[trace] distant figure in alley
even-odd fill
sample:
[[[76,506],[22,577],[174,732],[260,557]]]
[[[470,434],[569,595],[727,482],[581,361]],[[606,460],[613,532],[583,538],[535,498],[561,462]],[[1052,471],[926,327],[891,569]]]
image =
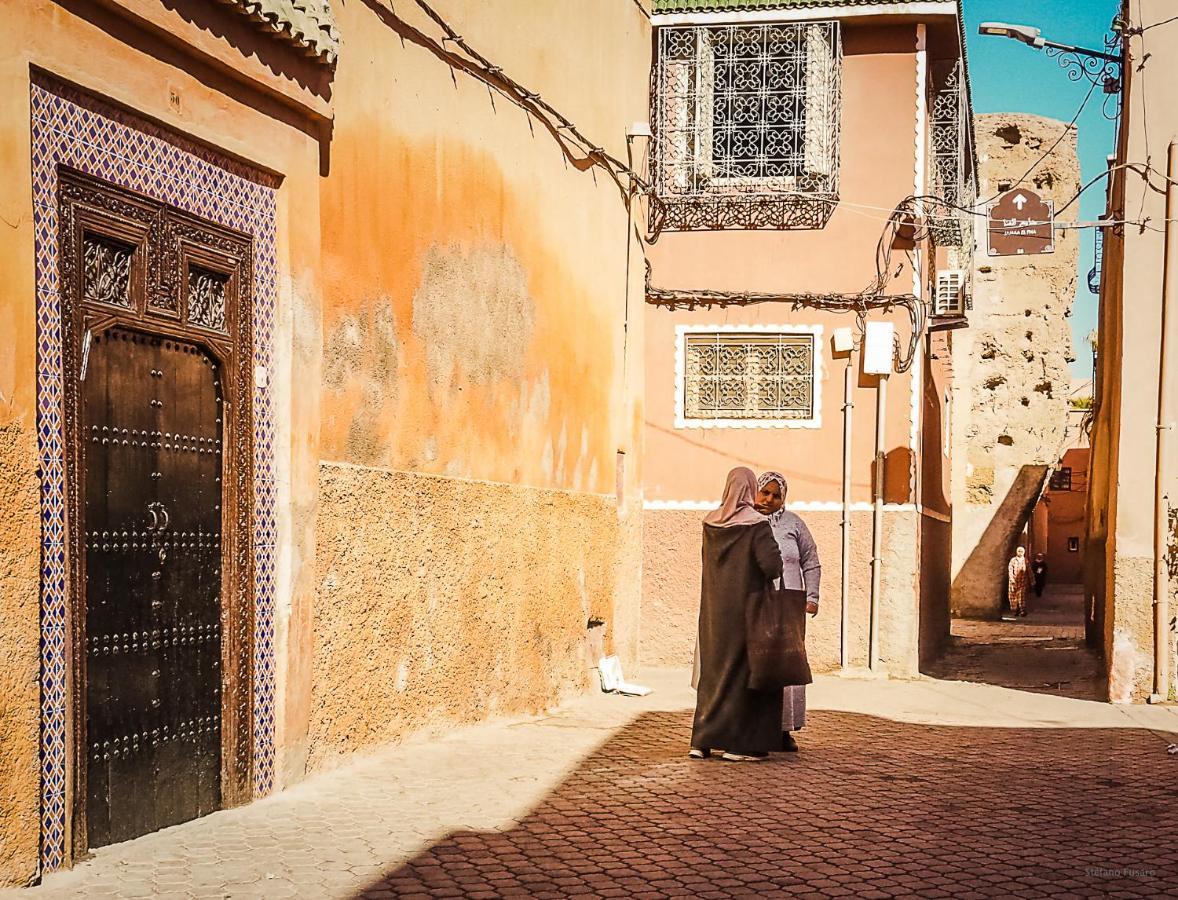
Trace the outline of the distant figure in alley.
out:
[[[745,617],[747,597],[783,575],[782,557],[767,518],[756,511],[757,480],[751,469],[740,467],[729,472],[721,504],[705,518],[703,528],[701,599],[698,634],[700,667],[690,756],[699,760],[710,756],[713,748],[724,749],[723,760],[739,762],[761,760],[781,745],[782,693],[750,692]]]
[[[1026,591],[1028,579],[1028,567],[1025,555],[1025,548],[1018,546],[1015,556],[1008,562],[1008,594],[1011,611],[1014,616],[1026,616]]]
[[[1041,552],[1036,554],[1032,566],[1032,572],[1033,584],[1036,597],[1041,597],[1044,591],[1048,574],[1048,566],[1045,555]]]
[[[783,573],[779,587],[783,589],[804,590],[806,594],[806,611],[813,617],[818,611],[821,569],[817,547],[809,529],[798,515],[783,508],[789,485],[780,472],[768,471],[759,476],[756,508],[759,513],[766,515],[782,555]],[[788,752],[797,752],[798,746],[793,734],[804,726],[806,705],[806,686],[798,685],[784,688],[783,700],[782,733],[781,749]]]

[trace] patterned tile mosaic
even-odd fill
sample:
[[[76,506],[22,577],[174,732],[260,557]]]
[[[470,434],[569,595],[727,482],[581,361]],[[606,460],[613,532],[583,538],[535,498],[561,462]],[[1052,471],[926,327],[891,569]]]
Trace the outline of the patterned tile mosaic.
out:
[[[275,299],[275,189],[246,167],[220,159],[208,150],[62,86],[35,82],[31,87],[31,133],[37,300],[38,435],[41,470],[42,570],[41,597],[42,713],[41,759],[42,769],[42,866],[48,872],[66,862],[66,774],[67,672],[64,435],[62,383],[62,314],[58,283],[57,172],[64,165],[253,236],[255,244],[254,364],[270,367]],[[275,662],[274,658],[275,512],[273,449],[273,403],[268,384],[255,390],[254,588],[256,597],[253,701],[254,791],[259,797],[273,787]]]

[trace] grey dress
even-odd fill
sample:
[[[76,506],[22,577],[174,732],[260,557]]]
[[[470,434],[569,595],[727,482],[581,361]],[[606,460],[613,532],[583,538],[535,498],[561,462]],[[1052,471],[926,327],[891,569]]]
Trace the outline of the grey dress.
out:
[[[821,577],[821,568],[816,545],[808,528],[799,516],[786,509],[770,517],[770,525],[781,552],[783,563],[782,581],[778,586],[788,589],[805,590],[808,601],[818,603]],[[805,686],[785,687],[783,700],[782,731],[794,731],[803,727],[805,720]]]

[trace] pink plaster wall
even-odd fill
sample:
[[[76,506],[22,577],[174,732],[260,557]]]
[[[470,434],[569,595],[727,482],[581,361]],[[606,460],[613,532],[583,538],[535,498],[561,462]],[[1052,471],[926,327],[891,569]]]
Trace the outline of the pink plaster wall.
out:
[[[672,312],[648,305],[646,313],[646,435],[645,495],[648,500],[704,500],[717,498],[727,470],[736,465],[780,470],[791,480],[790,501],[833,501],[841,497],[843,358],[832,358],[830,340],[833,329],[855,324],[851,316],[771,304],[751,307]],[[889,210],[914,191],[916,106],[916,25],[845,26],[840,183],[841,200],[826,227],[819,230],[708,231],[664,234],[650,250],[653,282],[658,286],[734,290],[853,292],[863,289],[875,276],[875,250]],[[676,429],[674,425],[676,325],[767,324],[821,326],[821,428]],[[894,375],[890,378],[886,439],[889,462],[887,497],[890,502],[909,502],[913,385],[910,375]],[[876,393],[874,377],[856,377],[853,435],[853,500],[870,501]],[[906,265],[888,290],[902,294],[913,290],[912,271]],[[902,342],[910,334],[905,312],[871,315],[893,321]]]

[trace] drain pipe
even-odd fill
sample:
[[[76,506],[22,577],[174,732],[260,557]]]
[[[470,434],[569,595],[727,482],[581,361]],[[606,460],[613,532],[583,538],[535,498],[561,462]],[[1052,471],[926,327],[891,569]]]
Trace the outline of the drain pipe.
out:
[[[870,605],[869,669],[874,671],[878,668],[879,658],[880,602],[882,574],[882,549],[886,410],[888,375],[879,375],[877,391],[875,466],[873,510]]]
[[[851,490],[853,394],[854,349],[849,352],[844,374],[843,439],[841,550],[840,665],[845,671],[850,665],[849,650],[850,586]]]
[[[1166,219],[1165,224],[1156,424],[1153,557],[1154,673],[1151,702],[1164,702],[1168,699],[1170,676],[1169,607],[1169,574],[1166,556],[1168,531],[1169,435],[1174,425],[1169,418],[1170,377],[1169,305],[1176,261],[1171,257],[1175,250],[1175,188],[1173,179],[1178,175],[1176,160],[1178,144],[1171,142],[1168,148],[1167,166]]]

